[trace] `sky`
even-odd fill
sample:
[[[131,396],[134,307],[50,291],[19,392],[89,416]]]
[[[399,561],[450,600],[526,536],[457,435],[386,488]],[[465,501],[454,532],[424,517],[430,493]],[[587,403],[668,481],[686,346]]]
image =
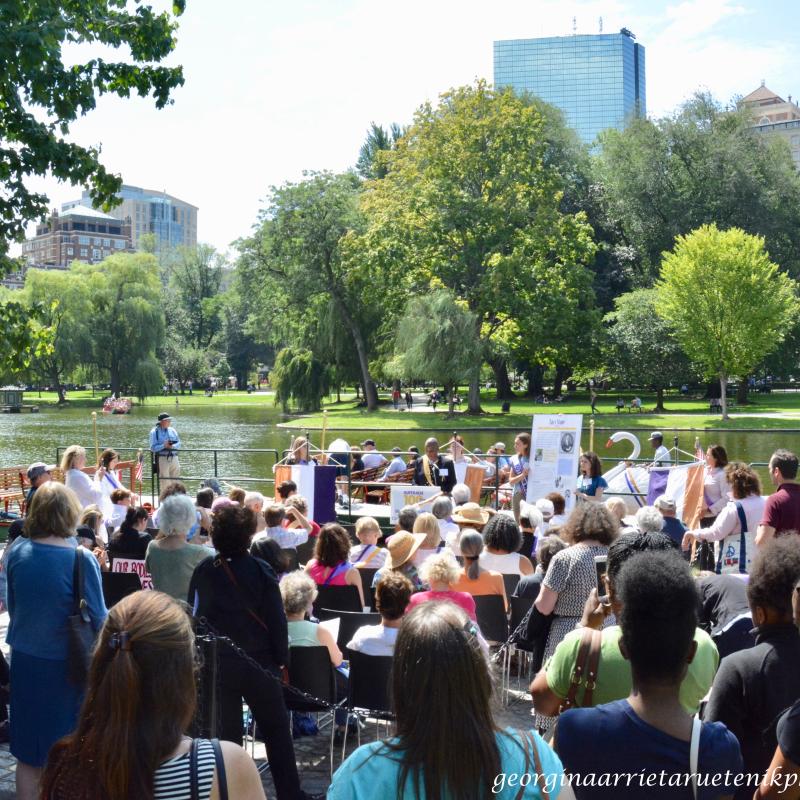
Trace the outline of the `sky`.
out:
[[[371,0],[187,0],[185,13],[179,19],[178,44],[168,63],[183,65],[186,84],[174,92],[174,104],[158,112],[150,99],[101,98],[96,109],[73,125],[70,138],[84,145],[101,146],[103,164],[130,184],[165,191],[198,207],[198,239],[226,252],[235,240],[250,233],[271,186],[300,179],[304,170],[345,170],[354,164],[370,123],[409,123],[417,106],[451,87],[491,78],[493,40],[572,34],[574,17],[577,33],[598,33],[601,16],[606,34],[627,26],[646,49],[647,116],[665,116],[697,89],[708,89],[723,103],[758,88],[762,79],[776,94],[800,98],[800,17],[794,0],[685,0],[676,3],[659,0],[527,0],[409,0],[387,3]],[[80,196],[81,189],[48,178],[30,181],[30,186],[49,195],[52,208]],[[150,0],[157,9],[167,7],[165,0]]]

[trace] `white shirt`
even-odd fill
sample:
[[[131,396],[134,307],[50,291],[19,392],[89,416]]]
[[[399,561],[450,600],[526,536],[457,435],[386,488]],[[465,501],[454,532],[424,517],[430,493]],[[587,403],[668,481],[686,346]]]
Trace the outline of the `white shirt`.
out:
[[[381,548],[376,545],[365,545],[360,543],[350,548],[349,559],[350,563],[354,564],[368,560],[363,566],[368,569],[379,569],[384,566],[388,553],[385,548]]]
[[[386,463],[385,457],[380,453],[373,451],[367,451],[362,454],[362,461],[365,470],[377,468]]]
[[[520,560],[521,556],[519,553],[497,554],[490,553],[485,550],[479,555],[479,565],[486,570],[498,572],[502,574],[514,574],[521,575],[520,566]]]
[[[384,480],[392,475],[404,472],[407,468],[405,462],[401,456],[395,456],[389,464],[389,465],[383,474],[380,480]]]
[[[707,516],[717,516],[725,507],[729,498],[729,486],[725,477],[725,469],[720,467],[710,468],[707,465],[704,471],[704,500],[708,506],[708,512]]]
[[[459,546],[460,534],[460,529],[458,525],[450,520],[440,519],[438,521],[440,532],[442,539],[457,557],[461,555]]]
[[[363,653],[370,656],[393,656],[399,628],[390,628],[380,624],[376,625],[363,626],[357,630],[347,647],[354,651]]]
[[[672,464],[672,460],[669,449],[662,444],[656,449],[652,466],[669,466]]]
[[[558,525],[563,525],[566,521],[566,516],[559,514],[554,514],[551,518],[548,523],[548,528]]]
[[[740,502],[744,511],[749,535],[755,536],[759,524],[761,520],[766,501],[763,496],[751,495],[738,501],[730,500],[719,514],[714,522],[710,527],[691,532],[698,538],[707,541],[718,541],[724,539],[729,535],[742,533],[735,502]]]
[[[66,487],[74,491],[83,509],[93,504],[102,508],[103,500],[103,491],[98,482],[79,470],[74,468],[67,471],[65,478],[65,483]]]

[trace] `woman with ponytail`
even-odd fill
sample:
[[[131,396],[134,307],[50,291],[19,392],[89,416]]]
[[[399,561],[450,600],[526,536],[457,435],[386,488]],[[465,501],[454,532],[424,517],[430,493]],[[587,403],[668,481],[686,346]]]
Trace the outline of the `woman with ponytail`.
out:
[[[189,617],[177,602],[161,592],[150,591],[131,594],[112,607],[99,636],[90,670],[87,694],[75,732],[53,745],[42,781],[42,800],[173,800],[190,796],[190,783],[196,778],[199,800],[264,800],[264,792],[254,763],[242,748],[232,743],[189,738],[183,734],[193,719],[196,699],[194,638]]]

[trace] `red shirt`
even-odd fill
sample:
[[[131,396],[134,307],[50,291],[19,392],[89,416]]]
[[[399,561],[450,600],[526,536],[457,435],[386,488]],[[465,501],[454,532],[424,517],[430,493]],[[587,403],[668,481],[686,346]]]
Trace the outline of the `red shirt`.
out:
[[[475,602],[472,596],[466,592],[454,591],[450,590],[445,592],[429,590],[413,594],[406,609],[406,613],[410,612],[415,607],[427,601],[449,601],[461,607],[469,616],[474,621],[476,621],[476,609]]]
[[[778,490],[767,498],[762,519],[760,524],[774,528],[776,536],[788,531],[800,531],[800,485],[792,483],[784,483],[779,486]]]

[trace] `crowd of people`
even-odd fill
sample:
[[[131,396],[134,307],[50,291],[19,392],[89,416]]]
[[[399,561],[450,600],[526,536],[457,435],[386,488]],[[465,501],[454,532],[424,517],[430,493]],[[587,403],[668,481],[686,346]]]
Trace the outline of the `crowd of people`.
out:
[[[391,532],[363,515],[351,531],[336,522],[316,523],[292,480],[277,485],[274,499],[233,487],[225,494],[203,486],[193,498],[175,477],[165,484],[156,510],[137,506],[114,472],[118,454],[105,450],[94,474],[86,474],[86,452],[68,447],[61,465],[65,483],[50,479],[53,468],[40,461],[30,466],[26,513],[0,560],[0,594],[10,615],[10,750],[17,759],[17,796],[53,800],[208,797],[262,798],[263,788],[252,761],[242,749],[244,702],[267,748],[271,776],[278,798],[302,798],[285,688],[293,648],[324,647],[340,704],[348,698],[348,652],[393,658],[390,692],[395,723],[393,736],[358,748],[338,768],[327,795],[333,798],[400,797],[613,798],[800,798],[800,493],[797,456],[778,449],[768,464],[775,491],[765,499],[757,473],[713,444],[706,452],[702,512],[690,530],[668,497],[634,511],[620,497],[605,497],[596,454],[582,454],[579,499],[573,510],[558,491],[527,502],[530,438],[520,433],[510,459],[493,450],[514,494],[508,511],[496,511],[475,501],[472,487],[453,479],[464,442],[444,456],[433,439],[415,459],[414,474],[442,489],[436,498],[402,509]],[[492,711],[497,666],[491,654],[513,642],[519,662],[527,650],[535,666],[529,731],[498,727]],[[188,737],[197,702],[193,618],[219,637],[217,680],[219,741]],[[341,587],[378,614],[342,641],[315,616],[315,602],[330,587]],[[527,610],[507,643],[481,630],[480,597],[499,597],[508,614],[522,600]],[[106,609],[102,577],[117,561],[141,564],[142,590]],[[98,638],[90,664],[76,666],[70,635],[77,611]],[[331,724],[338,742],[360,725],[359,716],[340,705]],[[311,456],[301,441],[296,458]],[[376,446],[367,439],[362,459]]]

